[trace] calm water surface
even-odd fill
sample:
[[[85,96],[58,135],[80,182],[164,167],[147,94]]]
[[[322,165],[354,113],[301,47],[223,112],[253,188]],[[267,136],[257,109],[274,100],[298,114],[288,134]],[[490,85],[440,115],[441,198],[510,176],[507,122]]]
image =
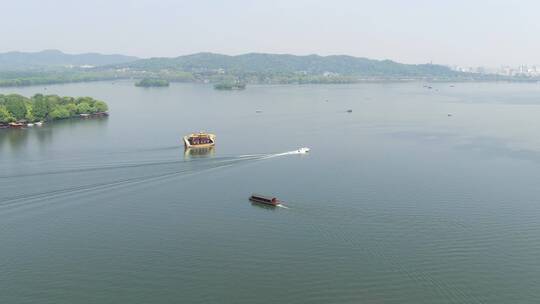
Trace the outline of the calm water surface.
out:
[[[538,303],[540,292],[540,84],[433,84],[433,91],[424,88],[422,83],[303,86],[250,86],[246,91],[222,92],[205,85],[175,84],[168,88],[142,89],[129,82],[103,82],[23,88],[2,88],[0,92],[30,95],[38,92],[74,96],[92,96],[109,102],[111,116],[107,119],[65,121],[25,130],[0,130],[0,303]],[[218,135],[217,147],[205,155],[184,154],[180,136],[198,130],[212,131]],[[250,204],[246,198],[253,192],[273,194],[286,201],[287,208],[270,209]],[[304,146],[312,147],[311,155],[275,155]]]

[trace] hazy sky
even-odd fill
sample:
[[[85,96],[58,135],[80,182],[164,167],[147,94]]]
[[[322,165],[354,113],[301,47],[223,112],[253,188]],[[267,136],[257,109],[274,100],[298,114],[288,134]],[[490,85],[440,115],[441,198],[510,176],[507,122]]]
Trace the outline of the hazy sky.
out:
[[[477,65],[498,66],[502,64],[540,64],[540,1],[460,0],[402,0],[355,1],[341,0],[279,0],[263,1],[229,0],[217,1],[141,0],[0,0],[0,52],[17,50],[34,51],[45,49],[59,49],[69,53],[93,52],[129,54],[142,57],[163,56],[175,56],[204,51],[232,54],[259,52],[303,54],[342,54],[379,59],[389,59],[409,63],[431,62],[444,64]]]

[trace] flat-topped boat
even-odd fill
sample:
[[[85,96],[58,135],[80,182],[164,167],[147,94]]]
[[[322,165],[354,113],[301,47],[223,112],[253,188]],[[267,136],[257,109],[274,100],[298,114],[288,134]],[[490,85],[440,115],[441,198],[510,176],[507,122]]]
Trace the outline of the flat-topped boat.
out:
[[[22,128],[27,125],[26,124],[21,122],[11,122],[10,124],[9,122],[9,127],[12,128]]]
[[[216,135],[208,133],[200,132],[199,133],[195,133],[185,136],[184,136],[183,140],[186,148],[201,148],[210,147],[215,145],[215,141]]]
[[[273,206],[277,206],[281,204],[282,202],[275,197],[266,196],[257,194],[252,194],[249,199],[251,202],[263,204]]]

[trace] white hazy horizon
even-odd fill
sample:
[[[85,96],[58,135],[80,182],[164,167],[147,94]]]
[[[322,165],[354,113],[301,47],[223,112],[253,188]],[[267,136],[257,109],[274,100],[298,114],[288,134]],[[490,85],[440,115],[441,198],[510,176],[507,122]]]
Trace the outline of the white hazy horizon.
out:
[[[0,20],[1,52],[16,51],[34,52],[49,49],[57,49],[70,54],[94,52],[106,54],[120,54],[141,57],[173,57],[201,52],[210,52],[231,55],[250,53],[272,53],[302,55],[346,55],[376,59],[387,59],[404,63],[428,63],[469,66],[491,66],[531,64],[540,64],[540,42],[533,34],[540,29],[540,2],[527,0],[521,1],[482,0],[474,1],[456,0],[448,3],[420,0],[403,1],[391,0],[380,0],[376,2],[344,0],[329,1],[315,0],[300,0],[294,1],[202,0],[197,2],[166,0],[157,1],[145,0],[90,1],[70,0],[20,0],[2,2],[4,15]]]

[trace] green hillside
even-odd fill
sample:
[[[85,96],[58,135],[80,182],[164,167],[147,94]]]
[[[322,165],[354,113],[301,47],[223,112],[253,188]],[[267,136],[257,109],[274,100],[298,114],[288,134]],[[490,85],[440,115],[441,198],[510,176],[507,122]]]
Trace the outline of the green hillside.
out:
[[[56,67],[69,66],[99,66],[124,63],[139,59],[136,57],[121,55],[105,55],[96,53],[74,54],[67,54],[57,50],[45,50],[38,52],[14,52],[0,53],[0,70],[19,70]]]
[[[216,71],[227,74],[292,74],[297,73],[309,75],[328,74],[332,73],[345,76],[378,76],[383,77],[388,76],[392,77],[399,76],[424,77],[443,76],[447,77],[460,75],[447,67],[439,65],[425,64],[414,65],[408,64],[403,64],[388,60],[376,60],[342,55],[336,56],[322,56],[314,55],[302,56],[278,54],[269,54],[253,53],[235,56],[231,56],[209,53],[197,53],[197,54],[182,56],[174,58],[159,58],[143,59],[123,64],[118,66],[141,70],[155,70],[170,69],[198,73]]]

